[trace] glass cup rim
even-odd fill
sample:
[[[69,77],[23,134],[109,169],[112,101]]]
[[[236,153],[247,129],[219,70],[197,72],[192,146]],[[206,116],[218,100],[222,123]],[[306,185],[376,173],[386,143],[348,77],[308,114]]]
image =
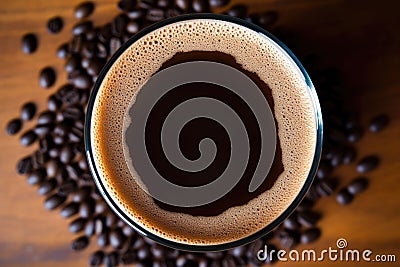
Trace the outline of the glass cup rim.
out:
[[[163,245],[176,249],[195,252],[219,251],[229,249],[249,243],[264,236],[275,228],[294,211],[306,194],[315,176],[319,163],[322,149],[323,129],[322,114],[318,98],[313,84],[305,69],[297,58],[290,49],[277,38],[266,30],[250,22],[234,17],[218,14],[204,13],[202,14],[187,14],[169,18],[153,24],[143,29],[137,33],[121,46],[112,56],[103,68],[96,80],[89,99],[85,121],[84,134],[85,150],[90,169],[96,185],[102,196],[113,211],[131,227],[141,234]],[[122,54],[128,48],[142,37],[155,30],[173,23],[199,19],[205,19],[220,20],[237,24],[245,27],[258,33],[266,36],[272,40],[278,47],[282,48],[284,53],[291,59],[301,72],[308,87],[308,91],[310,95],[315,113],[316,125],[316,141],[314,157],[312,163],[308,176],[297,196],[285,210],[269,224],[260,230],[250,235],[240,239],[221,244],[203,245],[186,244],[166,239],[152,233],[134,221],[121,210],[109,194],[97,170],[91,145],[91,132],[90,134],[92,114],[97,94],[108,71],[115,62]]]

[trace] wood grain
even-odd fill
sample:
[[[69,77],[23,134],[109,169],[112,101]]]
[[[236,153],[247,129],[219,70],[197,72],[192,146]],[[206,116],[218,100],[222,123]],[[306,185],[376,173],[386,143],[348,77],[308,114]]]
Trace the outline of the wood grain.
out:
[[[348,207],[339,206],[332,198],[322,199],[316,208],[325,214],[320,224],[323,234],[319,241],[311,245],[297,248],[313,248],[320,251],[329,247],[337,248],[335,244],[338,238],[346,238],[351,249],[370,249],[376,254],[394,254],[400,262],[400,215],[399,211],[400,133],[400,37],[399,33],[400,21],[398,1],[288,0],[249,0],[250,10],[277,10],[280,14],[278,26],[288,29],[296,36],[296,46],[291,47],[296,54],[303,55],[313,52],[317,54],[320,66],[336,66],[342,73],[344,98],[362,114],[364,126],[373,115],[386,112],[391,118],[389,127],[379,134],[366,133],[363,139],[357,144],[359,155],[376,154],[382,158],[382,166],[369,175],[371,182],[369,190],[361,195]],[[89,253],[95,249],[94,244],[81,254],[70,251],[70,242],[74,236],[68,232],[67,221],[61,218],[57,212],[48,212],[42,207],[43,198],[38,196],[35,188],[28,186],[24,178],[15,174],[16,161],[34,149],[20,147],[18,138],[6,136],[4,129],[8,120],[19,115],[19,106],[27,100],[33,100],[44,109],[44,99],[56,88],[64,83],[63,62],[55,57],[56,47],[69,39],[74,20],[72,9],[80,0],[65,0],[55,1],[43,0],[29,1],[0,1],[0,129],[0,236],[0,266],[86,266]],[[40,89],[38,82],[38,71],[46,65],[55,67],[59,74],[56,86],[49,90]],[[100,24],[110,20],[117,12],[114,0],[96,1],[95,23]],[[21,52],[20,43],[21,36],[27,32],[38,32],[40,42],[39,49],[35,54],[28,56]],[[45,27],[47,19],[60,14],[67,24],[62,33],[55,35],[48,34]],[[354,164],[340,168],[335,172],[345,184],[357,175]],[[316,265],[341,266],[343,262],[324,261],[316,263],[309,262],[291,263],[279,262],[277,266],[299,265],[304,266]],[[388,263],[368,263],[375,266],[396,266]],[[33,123],[26,123],[23,129],[28,129]],[[361,263],[349,263],[351,267]]]

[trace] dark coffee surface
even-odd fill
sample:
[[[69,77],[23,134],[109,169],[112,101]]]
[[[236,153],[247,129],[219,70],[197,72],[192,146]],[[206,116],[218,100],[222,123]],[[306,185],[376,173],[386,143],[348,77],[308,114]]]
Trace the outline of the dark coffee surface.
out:
[[[200,157],[198,146],[201,140],[208,138],[213,140],[217,148],[217,153],[213,162],[204,170],[196,172],[188,172],[177,168],[170,163],[164,153],[162,147],[160,135],[163,123],[170,112],[178,105],[187,100],[200,97],[206,97],[213,98],[229,105],[238,115],[243,122],[248,133],[250,145],[250,154],[248,164],[244,173],[239,182],[229,193],[212,203],[196,207],[180,207],[169,205],[154,199],[158,206],[164,210],[200,216],[215,216],[234,206],[240,206],[245,204],[262,193],[271,188],[279,176],[283,171],[282,156],[279,138],[276,143],[276,154],[268,176],[256,191],[249,193],[248,188],[260,158],[261,140],[261,133],[256,118],[247,104],[237,95],[228,89],[218,85],[204,82],[195,82],[178,86],[164,95],[153,108],[147,121],[145,138],[147,151],[153,165],[162,176],[172,183],[190,187],[204,185],[216,180],[224,171],[229,162],[231,150],[229,136],[225,129],[215,121],[205,118],[196,118],[185,125],[180,133],[179,140],[180,149],[185,157],[193,161]],[[261,90],[273,111],[274,105],[270,89],[257,75],[245,70],[236,61],[234,57],[224,53],[218,52],[192,51],[193,52],[178,53],[162,65],[161,70],[177,64],[193,61],[211,61],[228,65],[247,75]],[[146,177],[141,177],[142,181],[146,184]]]

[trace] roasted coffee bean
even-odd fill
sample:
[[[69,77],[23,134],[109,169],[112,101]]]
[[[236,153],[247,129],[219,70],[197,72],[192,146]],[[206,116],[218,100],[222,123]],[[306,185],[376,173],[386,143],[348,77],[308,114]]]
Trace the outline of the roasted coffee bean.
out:
[[[253,19],[252,23],[253,22],[258,25],[264,28],[265,29],[267,29],[274,25],[278,18],[278,13],[275,11],[266,11],[260,13],[254,14],[251,16]]]
[[[99,216],[95,218],[95,230],[96,234],[100,234],[106,231],[107,226],[105,224],[105,218],[103,216]]]
[[[117,5],[120,10],[124,12],[129,12],[135,10],[137,6],[137,1],[135,0],[120,0]]]
[[[109,234],[106,232],[104,232],[99,234],[97,233],[96,232],[97,236],[97,245],[100,247],[104,247],[108,246],[109,242]]]
[[[112,252],[106,255],[105,260],[105,266],[108,267],[114,267],[118,265],[118,262],[119,256],[118,252],[114,251],[115,252]]]
[[[61,59],[65,59],[69,54],[69,47],[68,43],[63,43],[65,44],[60,45],[57,50],[57,57]]]
[[[84,249],[89,245],[89,241],[88,237],[84,236],[81,236],[74,240],[71,245],[72,250],[77,251],[83,250]]]
[[[72,80],[73,85],[77,88],[82,89],[86,89],[90,88],[92,84],[92,80],[90,76],[84,73],[79,73],[79,74],[75,76]]]
[[[299,223],[307,227],[315,226],[321,217],[322,216],[318,213],[310,210],[308,211],[299,212],[297,216],[297,219]]]
[[[354,147],[346,147],[344,150],[343,158],[343,162],[344,164],[348,164],[353,163],[357,155],[355,150]]]
[[[55,178],[56,178],[59,183],[61,184],[69,180],[70,178],[65,166],[62,166],[58,171]]]
[[[290,249],[297,245],[299,242],[300,237],[298,232],[296,231],[291,230],[287,229],[280,229],[282,230],[278,230],[277,237],[277,238],[282,246],[283,247],[287,249]]]
[[[319,195],[324,197],[329,196],[334,192],[337,187],[338,183],[337,179],[330,178],[332,179],[326,179],[317,181],[316,186],[316,190]]]
[[[160,21],[164,19],[165,18],[164,11],[163,9],[159,8],[152,8],[150,9],[149,9],[146,16],[146,20],[153,22]]]
[[[54,190],[57,186],[57,180],[55,178],[51,178],[51,179],[46,180],[42,183],[40,185],[38,189],[38,194],[41,195],[46,195]]]
[[[110,40],[110,48],[109,50],[111,55],[115,53],[120,47],[121,46],[121,42],[119,38],[113,37]]]
[[[52,111],[56,111],[62,106],[62,102],[57,98],[53,95],[50,95],[47,101],[47,104],[48,110]]]
[[[20,174],[25,174],[31,172],[31,171],[33,167],[32,162],[32,158],[29,156],[27,156],[18,161],[17,166],[17,173]]]
[[[64,67],[67,72],[70,73],[79,68],[81,60],[81,56],[78,54],[74,54],[70,56],[66,62],[65,67]]]
[[[33,130],[29,130],[22,134],[21,138],[20,136],[20,141],[21,145],[26,146],[28,146],[32,144],[37,140],[37,136],[35,132]]]
[[[136,252],[132,250],[128,250],[122,255],[120,260],[122,264],[126,265],[133,264],[135,263],[137,259]]]
[[[360,173],[366,173],[371,171],[377,168],[379,164],[380,161],[378,157],[374,155],[369,155],[371,156],[367,156],[360,160],[357,165],[357,171]]]
[[[92,192],[92,188],[89,186],[81,186],[73,195],[72,200],[76,202],[81,202],[88,198],[91,194]]]
[[[175,0],[175,5],[181,9],[181,10],[186,11],[190,8],[191,2],[191,0]]]
[[[139,6],[140,7],[146,9],[150,9],[157,6],[157,0],[142,0],[138,2]]]
[[[79,104],[82,104],[80,105],[85,106],[87,103],[90,95],[90,91],[88,90],[79,90]],[[97,78],[97,75],[95,80],[94,76],[93,78],[93,82],[95,82]],[[79,129],[81,129],[80,127]]]
[[[221,261],[221,263],[222,267],[237,267],[237,265],[234,259],[231,255],[226,255]]]
[[[102,58],[104,58],[105,59],[108,55],[107,49],[105,45],[101,43],[97,43],[97,57]]]
[[[201,13],[205,13],[210,12],[210,8],[208,0],[193,0],[192,3],[192,9],[196,12]]]
[[[157,6],[165,9],[171,7],[173,3],[173,0],[157,0]]]
[[[64,23],[63,19],[61,17],[57,16],[48,20],[47,25],[47,29],[49,33],[54,34],[58,33],[63,29]]]
[[[74,106],[68,106],[64,108],[61,112],[63,114],[64,118],[74,120],[78,120],[82,119],[83,115],[84,115],[83,111],[81,107],[77,105],[72,105]]]
[[[135,21],[132,21],[128,22],[128,23],[126,27],[126,31],[129,33],[134,34],[138,32],[140,28],[139,24],[137,24],[139,23]]]
[[[69,105],[73,105],[78,104],[80,100],[80,96],[78,90],[74,88],[66,92],[65,93],[61,98],[63,102],[68,104]]]
[[[102,214],[108,210],[108,208],[107,203],[106,203],[103,201],[97,201],[95,206],[94,211],[97,214]]]
[[[227,12],[227,15],[240,18],[245,18],[247,15],[247,9],[248,9],[246,5],[242,4],[236,4],[230,8]]]
[[[25,34],[22,38],[22,51],[27,54],[29,54],[33,53],[37,50],[38,46],[38,40],[36,35],[32,33],[27,33],[29,34]]]
[[[49,156],[54,159],[58,157],[60,154],[60,147],[56,146],[55,146],[50,149],[49,150]],[[54,142],[54,139],[52,139],[53,141],[51,142]],[[56,145],[56,143],[52,143],[55,145]]]
[[[60,212],[60,215],[65,218],[68,218],[78,213],[80,204],[77,202],[70,202],[70,203],[63,207]]]
[[[149,258],[150,254],[150,252],[148,248],[148,247],[145,246],[141,248],[137,251],[137,256],[139,260],[143,260]]]
[[[164,258],[165,256],[165,248],[159,245],[156,244],[152,246],[151,245],[150,250],[151,252],[153,257],[156,259],[160,260]]]
[[[75,192],[77,190],[78,186],[76,181],[71,179],[70,179],[61,183],[60,187],[58,189],[58,194],[61,196],[67,196],[71,193]],[[81,207],[81,209],[83,205],[82,203]]]
[[[59,136],[65,136],[69,130],[69,125],[64,121],[56,125],[53,132],[55,132],[53,133]]]
[[[83,58],[82,58],[81,62],[81,66],[86,69],[89,67],[90,62],[90,58],[89,57],[85,57]]]
[[[39,144],[39,148],[41,152],[45,153],[50,151],[54,145],[53,138],[52,139],[51,135],[46,135],[46,136],[41,139],[40,138]],[[49,153],[48,155],[51,157],[51,156]]]
[[[79,129],[75,127],[73,127],[68,134],[68,139],[69,137],[70,142],[80,142],[82,140],[83,134],[83,130],[81,129]]]
[[[109,236],[110,240],[110,243],[113,248],[118,249],[122,247],[126,239],[126,238],[123,234],[121,230],[122,229],[117,228],[111,232]]]
[[[72,40],[69,44],[69,51],[73,53],[79,53],[82,49],[83,44],[85,39],[83,34],[79,34],[81,35],[75,35],[72,39]]]
[[[62,100],[66,93],[70,92],[69,91],[74,89],[73,85],[69,83],[67,83],[63,85],[57,89],[56,93],[53,94],[56,96],[57,100],[58,99]]]
[[[244,246],[237,246],[239,247],[235,247],[227,252],[235,257],[241,257],[245,255],[246,251],[246,247]]]
[[[94,212],[95,208],[95,203],[93,199],[89,198],[82,202],[81,204],[79,212],[80,216],[84,218],[88,218],[92,216]]]
[[[21,109],[21,116],[20,116],[22,120],[27,121],[31,120],[35,115],[36,113],[37,108],[35,104],[32,102],[28,102],[24,104]]]
[[[319,228],[308,228],[310,229],[306,229],[301,235],[300,239],[301,243],[306,244],[307,244],[311,243],[315,241],[320,237],[321,233],[321,232]]]
[[[28,184],[32,185],[36,185],[43,181],[46,175],[46,171],[43,169],[38,169],[32,172],[27,176],[27,180]]]
[[[100,29],[98,37],[101,42],[106,43],[107,43],[112,36],[113,36],[112,34],[111,27],[112,29],[111,23],[107,23]]]
[[[72,30],[73,34],[73,35],[77,36],[86,33],[92,29],[93,29],[93,22],[91,21],[83,21],[85,22],[80,22],[75,25]]]
[[[64,118],[62,113],[61,112],[57,112],[59,113],[56,113],[56,122],[60,122],[64,121]]]
[[[323,161],[319,165],[316,176],[320,179],[323,179],[329,176],[333,170],[332,166],[328,163]]]
[[[38,150],[34,152],[32,156],[32,164],[35,169],[41,168],[44,167],[45,163],[49,160],[49,155],[46,153],[41,152],[43,151]]]
[[[88,221],[84,218],[77,218],[70,223],[69,227],[69,231],[72,233],[77,233],[83,230],[84,229],[87,222]]]
[[[358,116],[357,114],[351,114],[346,116],[344,123],[344,127],[349,130],[355,128],[361,128],[361,127]]]
[[[99,74],[103,67],[105,63],[105,60],[100,58],[94,58],[90,60],[87,69],[88,74],[94,76]]]
[[[34,131],[36,135],[40,136],[44,136],[49,133],[50,133],[54,126],[53,124],[39,124],[38,126],[37,124],[33,130]]]
[[[347,134],[347,141],[351,143],[354,143],[360,140],[363,135],[363,133],[362,129],[358,127],[353,127],[355,128],[350,129]]]
[[[91,267],[95,267],[100,266],[102,265],[104,260],[105,254],[103,251],[99,250],[97,251],[96,251],[92,254],[91,255],[89,260],[89,264]],[[124,262],[123,263],[124,265]]]
[[[344,148],[340,147],[338,147],[334,153],[333,152],[330,162],[330,164],[332,167],[336,167],[342,164],[343,162],[344,152]]]
[[[95,224],[94,220],[88,220],[87,224],[85,226],[85,235],[89,237],[93,235],[94,235],[95,231]],[[87,218],[86,216],[85,218]]]
[[[284,220],[283,224],[285,228],[292,230],[296,230],[300,228],[301,226],[299,222],[297,221],[296,214],[294,214],[288,217],[288,218]]]
[[[74,15],[76,19],[81,19],[89,17],[93,12],[95,8],[95,4],[94,3],[90,1],[86,1],[79,4],[79,5],[75,7],[74,11]]]
[[[223,7],[229,4],[230,0],[209,0],[209,5],[213,8]]]
[[[106,216],[106,218],[105,223],[107,227],[111,227],[115,225],[116,224],[118,219],[114,213],[108,213]]]
[[[108,208],[107,204],[103,201],[98,201],[97,203],[96,201],[95,208],[95,213],[98,214],[102,214],[108,210]]]
[[[369,184],[369,182],[367,178],[365,177],[360,177],[353,179],[347,187],[348,192],[351,194],[355,195],[360,193],[366,190]]]
[[[125,33],[126,27],[128,23],[129,19],[128,18],[125,14],[122,14],[115,17],[111,24],[111,30],[112,34],[116,37],[120,37]]]
[[[52,124],[55,120],[55,113],[54,113],[50,111],[46,111],[41,113],[40,112],[37,123],[40,125],[41,124]]]
[[[22,121],[18,118],[17,118],[9,121],[6,127],[6,133],[9,135],[14,135],[18,133],[21,129],[22,127]]]
[[[336,199],[338,203],[342,205],[346,205],[351,203],[354,197],[353,196],[348,190],[347,188],[344,188],[340,190],[336,196]]]
[[[51,67],[45,67],[40,71],[39,78],[39,83],[42,88],[48,88],[54,85],[54,84],[56,80],[56,74],[53,68]]]
[[[45,199],[44,205],[46,209],[51,210],[58,208],[59,206],[65,202],[66,198],[66,197],[61,195],[57,193],[55,194],[54,194]]]
[[[60,153],[59,158],[60,156],[60,161],[65,164],[69,163],[73,158],[74,156],[72,149],[70,146],[65,146],[61,149]]]
[[[48,161],[46,165],[46,172],[48,177],[55,177],[59,171],[59,164],[57,160],[53,159],[52,159]],[[53,155],[49,152],[50,157],[56,156],[57,157],[59,155]],[[57,150],[57,148],[53,148],[52,150]]]
[[[379,132],[385,128],[389,123],[389,116],[385,114],[381,114],[373,118],[370,122],[368,128],[371,132],[375,132],[373,133]]]
[[[171,8],[167,9],[165,13],[165,17],[168,18],[174,17],[182,14],[182,13],[179,9],[175,8]]]
[[[90,42],[88,41],[84,43],[82,47],[82,50],[81,54],[83,58],[81,63],[82,67],[85,67],[83,63],[83,60],[86,58],[90,59],[91,58],[95,57],[97,53],[97,46],[96,42]]]
[[[143,236],[139,236],[133,243],[132,248],[136,250],[144,246],[145,244],[145,242],[142,237]],[[177,256],[178,255],[174,256],[177,257]]]

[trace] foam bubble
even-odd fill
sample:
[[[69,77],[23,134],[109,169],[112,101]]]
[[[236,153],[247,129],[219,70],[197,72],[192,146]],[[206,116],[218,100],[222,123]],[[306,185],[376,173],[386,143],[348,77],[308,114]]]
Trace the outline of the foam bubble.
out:
[[[91,123],[92,147],[97,169],[112,198],[126,214],[147,230],[168,239],[183,243],[202,245],[219,244],[236,240],[254,233],[263,228],[275,219],[289,206],[304,184],[312,163],[316,142],[316,124],[313,106],[304,78],[291,60],[283,53],[282,49],[265,37],[242,26],[218,20],[204,19],[179,22],[162,27],[141,38],[129,47],[117,60],[104,79],[95,101]],[[217,51],[232,55],[243,68],[257,74],[271,89],[275,105],[274,110],[282,151],[282,161],[284,170],[273,187],[252,200],[244,206],[232,207],[218,216],[204,217],[166,211],[158,207],[150,196],[141,189],[132,177],[136,175],[125,160],[123,144],[124,125],[128,124],[126,113],[140,87],[166,62],[178,52],[194,51]]]

